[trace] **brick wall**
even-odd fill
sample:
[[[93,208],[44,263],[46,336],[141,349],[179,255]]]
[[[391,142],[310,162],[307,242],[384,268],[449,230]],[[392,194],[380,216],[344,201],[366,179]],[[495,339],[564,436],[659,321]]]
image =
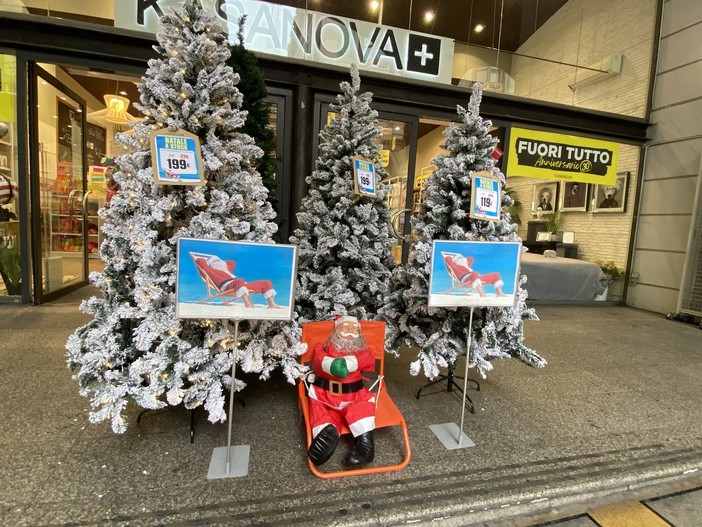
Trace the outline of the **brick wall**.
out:
[[[570,0],[516,51],[509,74],[515,79],[515,95],[557,103],[645,118],[651,63],[654,46],[656,0]],[[610,55],[621,52],[623,59],[620,73],[574,91],[568,86],[588,76],[593,72],[581,68],[608,69]]]
[[[522,45],[513,59],[510,74],[515,79],[515,95],[635,117],[646,117],[656,9],[656,0],[571,0]],[[633,226],[633,213],[639,171],[640,147],[621,144],[617,172],[629,172],[624,213],[592,212],[593,184],[589,188],[588,210],[584,212],[565,212],[564,230],[574,232],[578,250],[578,258],[590,261],[611,260],[625,269]],[[541,181],[507,174],[509,186],[523,203],[522,224],[518,234],[525,240],[528,220],[536,218],[531,214],[533,186]],[[611,54],[622,53],[621,72],[588,85],[571,89],[570,85],[593,74],[588,68],[608,69]]]

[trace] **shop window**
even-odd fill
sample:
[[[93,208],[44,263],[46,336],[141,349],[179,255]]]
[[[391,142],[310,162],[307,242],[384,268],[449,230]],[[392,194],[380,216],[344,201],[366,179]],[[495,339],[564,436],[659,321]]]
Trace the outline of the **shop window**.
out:
[[[20,295],[22,274],[20,251],[18,204],[17,142],[16,117],[16,62],[14,56],[2,54],[0,58],[0,274],[3,278],[0,282],[0,297]]]

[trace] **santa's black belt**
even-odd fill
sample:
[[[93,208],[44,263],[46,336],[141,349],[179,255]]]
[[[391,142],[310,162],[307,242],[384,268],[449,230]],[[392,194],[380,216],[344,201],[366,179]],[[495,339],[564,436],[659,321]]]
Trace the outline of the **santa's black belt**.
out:
[[[335,381],[331,381],[320,377],[316,377],[312,384],[330,392],[330,393],[334,395],[348,394],[357,392],[363,388],[363,380],[358,380],[353,382],[345,383]]]

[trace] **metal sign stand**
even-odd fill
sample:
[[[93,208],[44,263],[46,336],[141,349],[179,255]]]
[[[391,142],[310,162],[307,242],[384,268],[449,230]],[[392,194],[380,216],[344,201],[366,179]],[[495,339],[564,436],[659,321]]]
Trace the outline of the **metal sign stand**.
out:
[[[467,342],[466,362],[465,367],[462,408],[461,417],[460,428],[454,423],[446,423],[435,425],[429,427],[432,431],[442,443],[446,449],[451,450],[475,446],[475,443],[463,432],[465,412],[466,396],[468,377],[468,368],[472,329],[473,314],[474,308],[471,307],[470,312]]]
[[[238,336],[239,318],[234,321],[235,326],[234,333],[234,347],[232,361],[231,387],[230,392],[228,423],[228,435],[227,446],[214,448],[209,467],[207,479],[217,479],[246,476],[248,473],[248,469],[250,453],[250,445],[239,445],[231,446],[233,414],[233,403],[235,396],[235,382],[236,366],[238,358]]]

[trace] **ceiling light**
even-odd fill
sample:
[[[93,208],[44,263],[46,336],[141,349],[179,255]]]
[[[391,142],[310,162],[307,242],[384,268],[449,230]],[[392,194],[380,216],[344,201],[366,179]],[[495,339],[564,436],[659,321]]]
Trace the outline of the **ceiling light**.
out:
[[[373,0],[370,2],[370,6],[373,11],[379,10],[378,9],[381,3],[377,0]]]
[[[126,91],[122,90],[118,92],[119,94],[123,96],[127,96],[128,95]]]
[[[127,109],[130,103],[129,99],[120,95],[114,94],[107,94],[103,96],[106,108],[103,110],[92,112],[87,116],[89,120],[105,126],[108,124],[113,124],[121,127],[140,120],[127,112]]]
[[[435,15],[433,11],[429,10],[425,12],[424,17],[425,22],[430,22],[434,19]]]
[[[104,117],[109,122],[120,124],[124,124],[130,121],[127,115],[126,108],[129,106],[130,102],[127,98],[117,95],[105,95],[104,98],[108,111]]]
[[[474,32],[478,33],[482,32],[485,28],[485,25],[481,24],[476,24],[476,26],[474,28]]]

